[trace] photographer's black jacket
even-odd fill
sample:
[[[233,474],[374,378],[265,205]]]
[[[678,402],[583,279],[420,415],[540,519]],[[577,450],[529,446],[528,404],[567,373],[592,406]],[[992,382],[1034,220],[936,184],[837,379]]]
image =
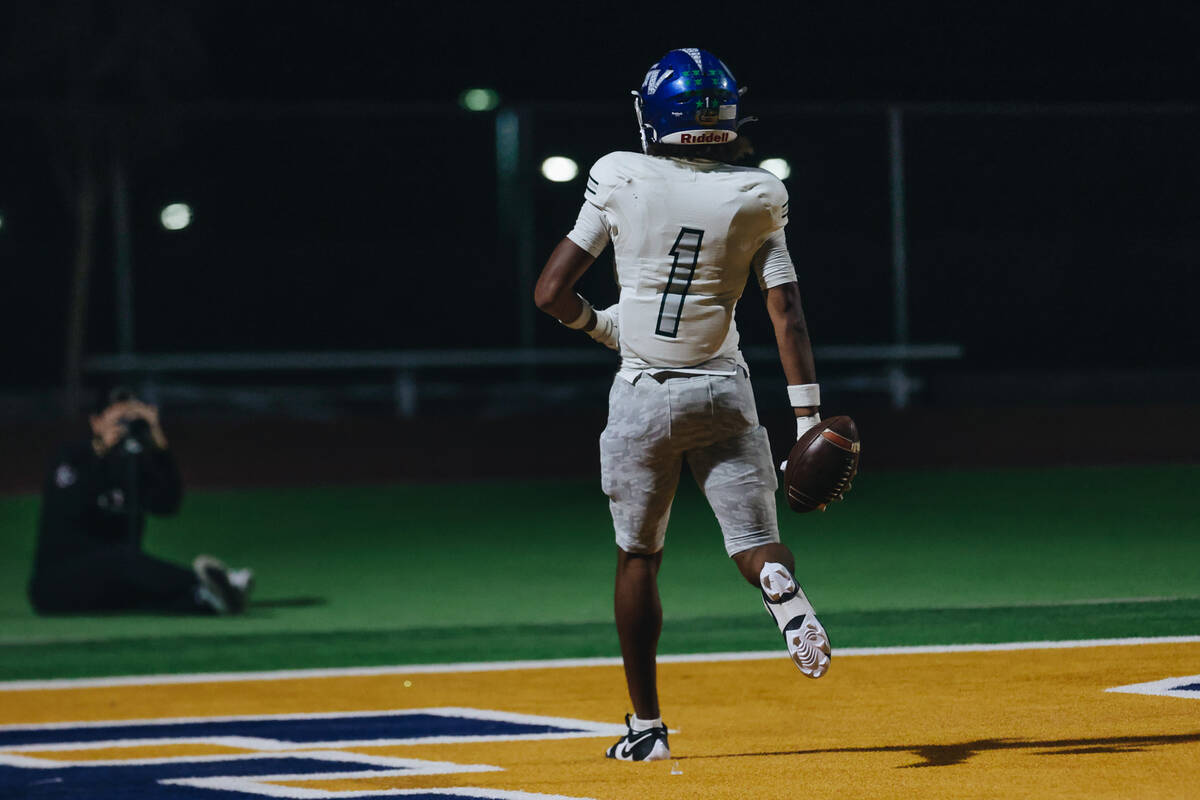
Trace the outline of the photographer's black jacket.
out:
[[[140,453],[130,454],[121,442],[102,457],[96,454],[89,440],[64,446],[53,461],[44,482],[34,578],[52,579],[55,573],[71,572],[90,558],[119,551],[140,552],[145,513],[172,514],[178,510],[182,500],[182,486],[177,466],[171,452],[147,445]]]

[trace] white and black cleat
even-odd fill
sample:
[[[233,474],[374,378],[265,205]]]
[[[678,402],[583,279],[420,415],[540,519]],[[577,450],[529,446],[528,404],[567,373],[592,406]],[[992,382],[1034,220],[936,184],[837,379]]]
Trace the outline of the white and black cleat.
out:
[[[789,654],[801,673],[808,677],[816,679],[822,677],[828,669],[831,659],[831,651],[826,633],[814,614],[800,616],[788,623],[785,629],[784,634]]]
[[[817,618],[811,604],[789,570],[782,565],[773,562],[765,565],[760,574],[760,581],[764,606],[774,619],[783,634],[790,656],[803,675],[812,678],[820,678],[827,672],[831,659],[831,650],[827,634]]]
[[[657,726],[641,731],[634,731],[631,724],[631,715],[626,714],[627,733],[606,751],[606,757],[622,761],[652,761],[665,760],[670,757],[667,729],[665,725]]]

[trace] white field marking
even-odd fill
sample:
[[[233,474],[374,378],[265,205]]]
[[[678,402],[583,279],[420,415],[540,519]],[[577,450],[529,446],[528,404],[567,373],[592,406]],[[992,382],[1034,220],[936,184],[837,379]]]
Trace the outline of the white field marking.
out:
[[[272,752],[150,758],[87,760],[59,760],[0,753],[0,764],[29,769],[57,769],[78,767],[139,766],[175,764],[231,762],[270,759],[287,759],[329,761],[338,763],[372,765],[388,769],[355,771],[356,776],[397,772],[406,775],[452,774],[458,772],[480,772],[503,771],[502,768],[488,765],[470,765],[364,754],[348,751],[324,750]],[[323,776],[332,777],[343,773],[318,773]]]
[[[1200,699],[1200,688],[1178,689],[1174,687],[1183,686],[1195,686],[1200,685],[1200,675],[1187,676],[1168,678],[1156,681],[1109,688],[1106,692],[1123,693],[1129,693],[1160,696],[1193,698]]]
[[[135,739],[117,739],[98,742],[59,742],[41,745],[0,746],[0,751],[11,753],[69,751],[152,746],[205,745],[241,748],[269,754],[277,754],[301,751],[308,747],[320,748],[406,746],[518,741],[542,741],[584,738],[600,738],[625,735],[626,727],[618,725],[610,725],[602,732],[595,731],[527,734],[495,734],[472,736],[432,736],[416,738],[331,741],[307,743],[285,742],[247,737],[215,737]],[[182,760],[193,760],[189,757]]]
[[[621,659],[613,657],[592,658],[478,662],[372,667],[329,668],[244,672],[177,674],[36,680],[0,681],[0,691],[46,690],[177,684],[214,683],[370,676],[437,674],[621,666]],[[845,657],[1054,649],[1189,643],[1200,643],[1200,636],[1165,636],[1132,638],[1015,642],[992,644],[958,644],[861,648],[833,648],[834,655]],[[674,655],[659,655],[658,664],[697,663],[778,659],[787,655],[782,647],[778,650]]]
[[[439,795],[449,797],[487,798],[491,800],[593,800],[586,798],[539,794],[519,791],[460,787],[429,789],[376,789],[361,791],[336,791],[276,785],[268,781],[281,781],[318,780],[331,776],[299,776],[278,775],[274,776],[183,778],[161,780],[161,784],[178,785],[229,792],[301,800],[317,799],[415,795]],[[361,777],[394,777],[387,773],[368,773]],[[397,778],[411,773],[398,773]],[[341,777],[360,777],[350,775]]]

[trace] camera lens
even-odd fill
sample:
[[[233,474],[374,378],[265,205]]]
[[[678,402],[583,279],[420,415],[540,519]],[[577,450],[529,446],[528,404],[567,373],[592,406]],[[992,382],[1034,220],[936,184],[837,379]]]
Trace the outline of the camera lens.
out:
[[[140,438],[144,438],[148,437],[150,430],[149,424],[145,419],[139,418],[126,421],[125,425],[129,434]]]
[[[124,434],[121,438],[127,443],[126,449],[130,452],[140,452],[143,448],[139,446],[129,447],[130,442],[144,446],[149,444],[151,440],[150,424],[144,419],[140,418],[124,418],[119,422],[124,429]]]

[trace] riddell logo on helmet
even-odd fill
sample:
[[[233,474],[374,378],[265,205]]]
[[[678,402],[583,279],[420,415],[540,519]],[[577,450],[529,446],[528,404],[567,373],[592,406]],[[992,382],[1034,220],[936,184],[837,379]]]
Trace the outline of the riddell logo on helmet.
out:
[[[711,131],[696,135],[687,133],[680,133],[679,138],[679,144],[699,144],[722,143],[729,141],[730,135],[728,131]]]

